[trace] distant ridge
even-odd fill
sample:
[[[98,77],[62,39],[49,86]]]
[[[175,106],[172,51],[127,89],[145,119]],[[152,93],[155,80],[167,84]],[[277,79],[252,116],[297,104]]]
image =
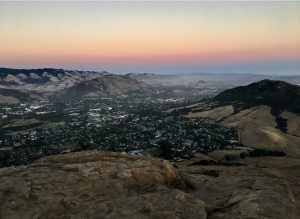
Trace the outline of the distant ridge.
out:
[[[54,91],[63,89],[71,86],[77,83],[95,78],[104,75],[109,74],[105,71],[100,72],[90,71],[78,71],[59,69],[51,68],[29,69],[20,69],[4,68],[0,68],[0,86],[4,88],[13,89],[24,89],[28,90],[49,91]]]
[[[98,72],[96,71],[89,71],[73,70],[69,70],[61,68],[34,68],[22,69],[10,68],[0,67],[0,74],[11,74],[15,75],[21,73],[26,74],[30,74],[31,72],[40,73],[46,72],[50,73],[54,73],[65,72],[65,71],[70,72],[78,72],[82,73],[87,72]],[[100,73],[107,73],[109,72],[103,71],[99,72]]]

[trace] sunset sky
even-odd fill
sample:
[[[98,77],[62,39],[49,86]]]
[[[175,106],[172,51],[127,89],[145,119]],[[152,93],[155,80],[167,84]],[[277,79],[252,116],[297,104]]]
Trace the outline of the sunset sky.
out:
[[[300,74],[300,2],[109,2],[0,2],[0,67],[29,68],[50,67],[87,70],[105,70],[118,73],[136,72],[177,73],[191,73],[195,72],[222,73],[230,72],[241,73]]]

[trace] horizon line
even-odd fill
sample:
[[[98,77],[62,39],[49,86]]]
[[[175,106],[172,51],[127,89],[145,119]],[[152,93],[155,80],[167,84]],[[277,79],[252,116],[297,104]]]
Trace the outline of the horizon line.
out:
[[[247,72],[249,73],[235,72],[196,72],[176,73],[164,73],[143,71],[132,72],[134,71],[129,72],[115,73],[104,69],[102,70],[90,69],[92,70],[72,69],[60,67],[33,67],[24,68],[8,67],[0,66],[0,69],[4,69],[23,70],[33,70],[52,69],[57,70],[72,71],[91,72],[102,73],[117,74],[115,75],[122,74],[120,75],[135,74],[144,74],[165,75],[175,75],[173,76],[180,75],[195,75],[199,74],[208,75],[258,75],[279,76],[300,76],[300,72],[299,74],[291,73],[293,74],[279,73],[266,73],[268,72],[255,73]]]

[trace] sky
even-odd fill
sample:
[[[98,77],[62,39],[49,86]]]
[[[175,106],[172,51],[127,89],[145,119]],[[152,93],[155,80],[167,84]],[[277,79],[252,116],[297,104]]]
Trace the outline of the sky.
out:
[[[105,70],[116,73],[143,72],[169,74],[200,73],[252,73],[275,74],[300,74],[300,2],[260,2],[222,1],[220,2],[0,2],[0,66],[18,68],[38,68],[49,67],[84,70]]]

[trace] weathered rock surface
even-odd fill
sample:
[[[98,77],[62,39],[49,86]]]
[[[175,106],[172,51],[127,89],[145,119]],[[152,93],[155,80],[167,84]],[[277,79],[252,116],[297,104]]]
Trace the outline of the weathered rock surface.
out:
[[[292,164],[293,168],[283,169],[270,167],[260,168],[254,166],[241,166],[203,165],[180,163],[174,165],[167,161],[155,158],[116,153],[90,151],[45,157],[28,166],[12,167],[0,169],[0,218],[143,218],[198,218],[295,218],[299,218],[300,177],[299,166]]]
[[[32,165],[14,168],[4,168],[0,170],[0,218],[6,218],[206,218],[208,207],[204,202],[181,190],[185,185],[171,163],[167,161],[115,153],[87,152],[46,157],[41,159]]]

